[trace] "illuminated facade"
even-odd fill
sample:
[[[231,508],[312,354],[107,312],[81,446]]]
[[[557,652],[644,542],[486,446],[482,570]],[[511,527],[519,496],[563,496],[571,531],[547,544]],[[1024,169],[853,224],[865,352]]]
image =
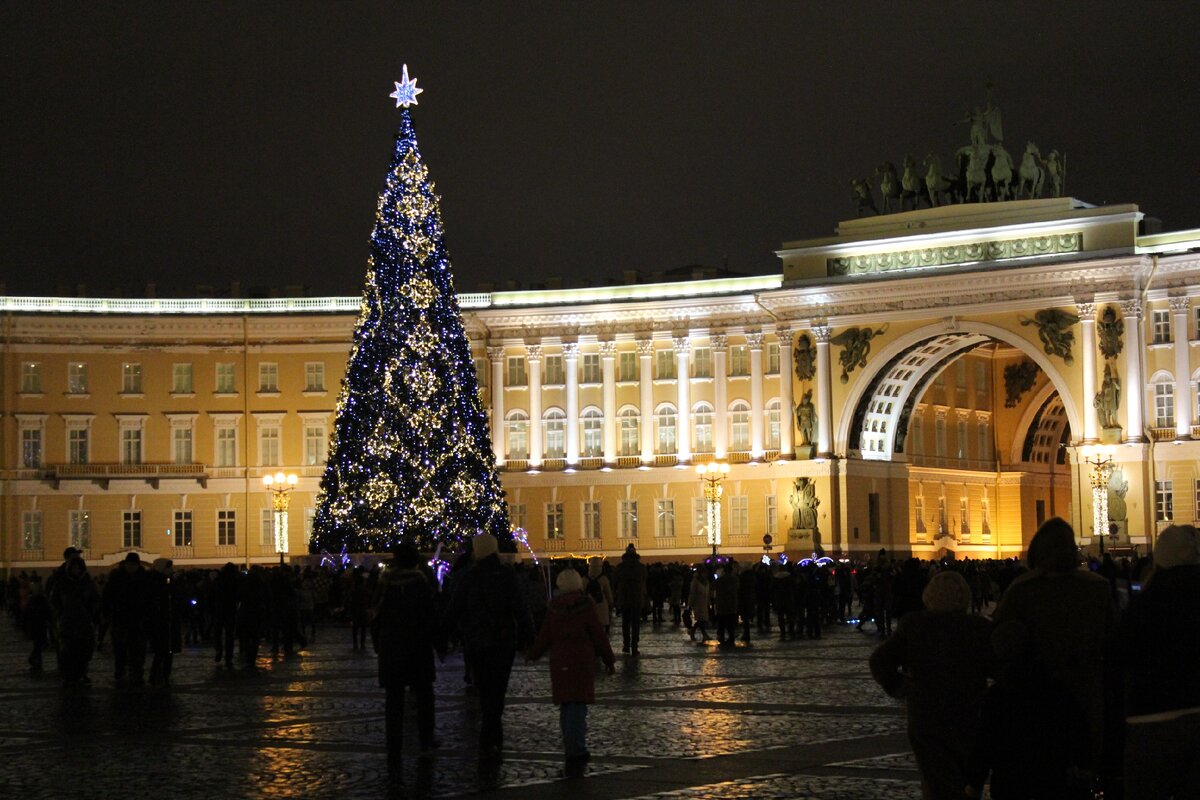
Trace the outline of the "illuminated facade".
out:
[[[1096,548],[1090,459],[1112,458],[1107,511],[1119,530],[1108,546],[1140,546],[1168,519],[1191,521],[1200,513],[1200,423],[1192,346],[1200,337],[1200,232],[1141,235],[1142,216],[1134,205],[1093,208],[1066,198],[930,209],[842,223],[835,237],[784,244],[779,275],[663,284],[460,295],[513,522],[527,529],[535,552],[620,553],[630,541],[649,557],[694,558],[708,551],[702,483],[690,465],[716,459],[731,464],[722,499],[722,550],[752,558],[771,534],[773,552],[876,552],[1007,556],[1021,551],[1040,519],[1057,514],[1071,519],[1084,544]],[[121,300],[0,297],[5,310],[0,561],[9,568],[53,565],[70,542],[101,564],[116,562],[129,548],[191,564],[274,560],[270,504],[261,475],[282,469],[300,475],[291,503],[292,553],[299,556],[310,520],[359,299]],[[1119,406],[1112,414],[1096,402],[1106,371],[1121,382]],[[1119,353],[1110,354],[1114,319],[1122,323]],[[806,408],[812,434],[796,425],[796,406]]]

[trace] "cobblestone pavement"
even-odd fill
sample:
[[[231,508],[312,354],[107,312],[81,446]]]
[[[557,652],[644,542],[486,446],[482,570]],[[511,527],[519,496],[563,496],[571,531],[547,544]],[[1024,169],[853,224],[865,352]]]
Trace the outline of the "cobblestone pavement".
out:
[[[73,694],[60,690],[55,672],[34,679],[25,670],[26,643],[6,623],[0,630],[0,796],[36,800],[172,797],[181,800],[224,798],[378,798],[482,796],[536,800],[543,798],[920,798],[917,774],[905,741],[903,709],[874,687],[865,662],[877,639],[839,625],[818,641],[780,642],[766,637],[730,653],[695,644],[676,627],[644,628],[641,658],[619,657],[616,676],[597,676],[597,702],[589,714],[589,743],[593,756],[585,779],[564,779],[556,708],[551,704],[546,662],[514,667],[505,719],[507,757],[497,771],[481,770],[473,748],[478,721],[474,700],[463,691],[461,657],[449,657],[437,680],[437,728],[444,747],[428,765],[407,758],[403,784],[389,786],[383,741],[383,696],[376,684],[374,656],[351,652],[348,630],[324,626],[309,649],[290,659],[261,658],[257,674],[217,668],[207,647],[188,647],[177,659],[171,690],[118,691],[112,686],[110,653],[99,653],[92,664],[93,687]]]

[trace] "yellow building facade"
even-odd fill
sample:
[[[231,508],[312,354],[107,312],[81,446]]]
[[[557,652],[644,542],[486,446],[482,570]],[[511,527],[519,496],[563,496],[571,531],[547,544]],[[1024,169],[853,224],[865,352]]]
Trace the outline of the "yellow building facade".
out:
[[[842,223],[833,237],[783,244],[777,275],[597,288],[459,295],[511,514],[537,553],[619,554],[632,541],[646,556],[688,560],[711,550],[703,488],[693,465],[718,460],[731,465],[722,485],[720,550],[748,558],[770,552],[937,555],[990,557],[1020,554],[1039,522],[1055,514],[1072,520],[1082,545],[1096,550],[1110,523],[1109,547],[1145,547],[1169,520],[1193,521],[1200,507],[1198,370],[1191,351],[1200,334],[1200,232],[1144,235],[1136,206],[1093,207],[1067,198],[928,209]],[[275,560],[270,497],[261,476],[281,470],[300,476],[292,498],[289,555],[303,555],[358,306],[357,298],[142,300],[6,297],[3,330],[0,561],[6,569],[46,568],[72,543],[98,564],[117,562],[129,549],[191,565]]]

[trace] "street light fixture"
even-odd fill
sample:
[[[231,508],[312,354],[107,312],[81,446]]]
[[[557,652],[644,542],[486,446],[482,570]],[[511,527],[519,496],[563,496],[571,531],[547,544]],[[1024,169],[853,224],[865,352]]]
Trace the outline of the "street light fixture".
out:
[[[1099,542],[1100,554],[1104,555],[1105,538],[1109,530],[1108,488],[1113,468],[1113,462],[1111,456],[1097,452],[1095,459],[1089,456],[1085,458],[1085,462],[1091,466],[1090,481],[1093,494],[1093,531]]]
[[[279,471],[273,475],[269,473],[263,476],[263,484],[272,494],[273,522],[273,529],[275,549],[279,556],[280,567],[284,566],[284,559],[288,549],[288,510],[291,493],[297,483],[298,479],[297,474]]]
[[[716,557],[717,549],[721,542],[721,500],[723,489],[721,482],[728,475],[730,468],[728,463],[721,461],[697,464],[696,470],[703,483],[704,498],[706,502],[708,543],[712,546],[712,557]]]

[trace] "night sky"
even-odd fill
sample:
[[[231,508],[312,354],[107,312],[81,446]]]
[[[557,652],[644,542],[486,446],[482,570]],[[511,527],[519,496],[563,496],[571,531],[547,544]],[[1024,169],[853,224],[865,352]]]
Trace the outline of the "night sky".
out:
[[[1135,202],[1170,228],[1199,227],[1197,4],[995,3],[436,3],[431,5],[291,2],[70,4],[26,1],[5,4],[0,14],[3,121],[0,125],[0,280],[13,295],[71,292],[82,282],[91,296],[138,293],[153,280],[162,295],[190,295],[198,284],[277,292],[299,283],[315,294],[359,293],[374,214],[399,117],[389,94],[405,62],[423,90],[413,116],[425,158],[440,194],[459,291],[471,291],[482,281],[527,283],[561,275],[569,286],[700,263],[754,274],[776,271],[781,242],[831,232],[838,220],[855,216],[848,182],[908,153],[949,155],[969,140],[963,110],[984,103],[989,80],[1003,115],[1006,148],[1018,159],[1027,140],[1067,153],[1067,193],[1093,203]]]

